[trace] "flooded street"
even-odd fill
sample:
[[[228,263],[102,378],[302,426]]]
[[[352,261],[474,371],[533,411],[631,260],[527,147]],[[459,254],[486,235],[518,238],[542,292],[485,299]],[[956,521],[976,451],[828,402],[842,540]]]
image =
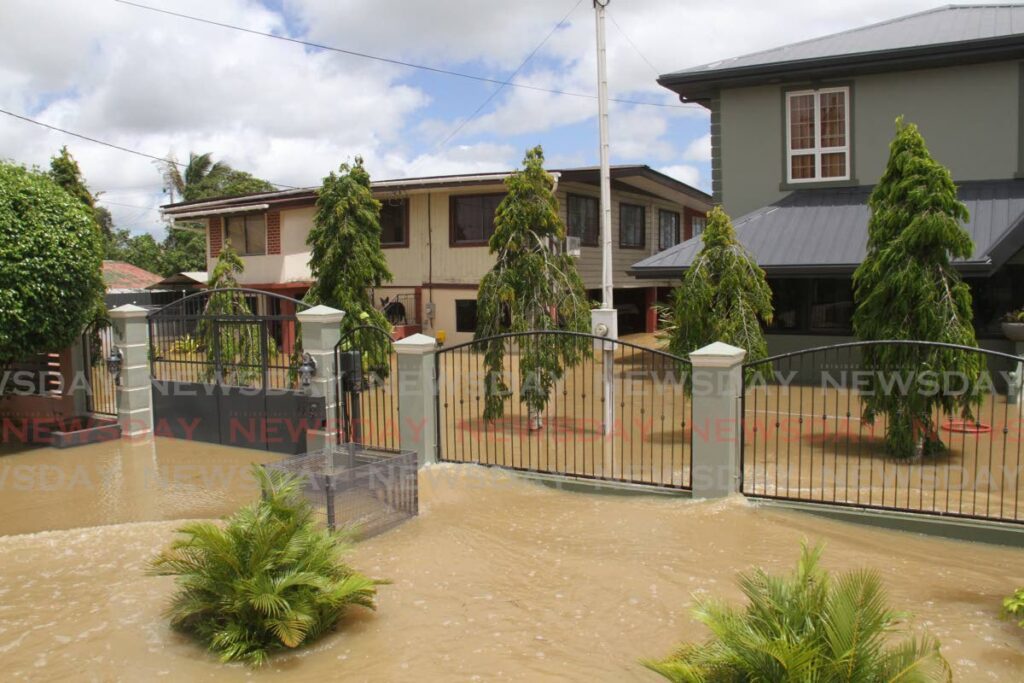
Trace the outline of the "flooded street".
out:
[[[0,446],[0,535],[85,527],[131,522],[218,517],[230,513],[253,498],[258,490],[250,474],[251,463],[277,460],[278,454],[197,442],[158,437],[144,440],[123,439],[62,450],[51,448],[18,449],[10,446]]]
[[[177,522],[146,522],[0,538],[0,656],[7,680],[337,680],[659,680],[636,663],[639,658],[666,655],[677,642],[707,635],[690,617],[691,593],[706,591],[737,600],[734,572],[755,564],[786,572],[795,564],[801,538],[826,542],[825,566],[833,570],[872,566],[881,571],[895,608],[913,613],[915,622],[937,635],[959,681],[1016,681],[1024,667],[1024,631],[997,618],[1001,598],[1024,583],[1024,552],[861,527],[752,506],[741,500],[707,503],[669,497],[582,494],[556,490],[495,470],[449,464],[421,471],[421,516],[355,547],[352,564],[370,575],[394,581],[381,589],[377,613],[352,612],[342,629],[297,655],[278,656],[264,671],[218,664],[212,656],[168,628],[160,613],[173,589],[173,579],[143,576],[146,559],[170,540]],[[160,519],[189,508],[175,493],[116,511],[138,519]],[[227,496],[212,491],[199,498],[196,511],[233,506],[247,497],[240,490]],[[102,516],[67,505],[45,514],[55,524]],[[18,514],[6,490],[2,499],[4,529],[11,534]],[[229,466],[232,453],[244,467],[255,452],[215,448]],[[159,461],[168,464],[176,460],[158,443]],[[141,476],[132,470],[121,483]]]

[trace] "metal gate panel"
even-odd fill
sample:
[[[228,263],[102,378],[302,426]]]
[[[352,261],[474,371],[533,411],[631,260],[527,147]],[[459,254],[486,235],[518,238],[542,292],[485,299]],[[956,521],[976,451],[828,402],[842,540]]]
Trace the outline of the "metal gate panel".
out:
[[[208,443],[220,443],[219,392],[215,385],[192,382],[178,382],[154,380],[152,380],[153,393],[154,434],[168,437],[192,440]]]

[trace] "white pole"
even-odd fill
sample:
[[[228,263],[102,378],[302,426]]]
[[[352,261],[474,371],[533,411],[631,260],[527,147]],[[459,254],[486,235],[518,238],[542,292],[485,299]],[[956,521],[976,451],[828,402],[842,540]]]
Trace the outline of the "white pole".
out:
[[[606,312],[601,317],[614,316],[612,243],[608,111],[608,95],[605,30],[605,10],[611,0],[593,0],[596,24],[599,125],[600,189],[602,260],[602,308]],[[603,386],[604,408],[602,431],[605,436],[604,453],[605,470],[611,476],[613,464],[613,439],[609,438],[612,434],[615,417],[614,394],[614,347],[610,344],[603,344]]]
[[[596,13],[597,65],[598,80],[600,183],[602,259],[602,308],[613,309],[612,231],[611,225],[610,167],[609,154],[607,73],[605,37],[605,9],[611,0],[593,0]]]

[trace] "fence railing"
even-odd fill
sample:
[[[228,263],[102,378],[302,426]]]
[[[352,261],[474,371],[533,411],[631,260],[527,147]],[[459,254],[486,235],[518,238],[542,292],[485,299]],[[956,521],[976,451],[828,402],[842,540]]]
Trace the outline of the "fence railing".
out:
[[[83,368],[87,382],[86,395],[86,408],[88,412],[106,415],[117,415],[115,376],[107,369],[106,362],[114,347],[113,336],[113,328],[108,320],[98,320],[91,324],[84,333],[82,338],[83,360]]]
[[[401,293],[383,297],[378,294],[377,307],[392,326],[409,325],[415,325],[420,324],[418,298],[415,293]]]
[[[360,326],[344,334],[335,347],[335,358],[338,374],[335,379],[336,405],[335,423],[338,443],[351,442],[371,447],[395,449],[400,447],[399,421],[398,366],[391,336],[385,330],[372,326]]]
[[[689,362],[669,354],[626,342],[616,342],[612,361],[613,413],[611,424],[605,424],[604,355],[597,347],[604,342],[597,336],[558,331],[542,331],[501,335],[438,350],[438,443],[441,460],[482,464],[519,470],[674,488],[690,488],[690,404],[686,391]],[[563,354],[552,366],[537,367],[537,358]],[[546,398],[530,401],[540,393]]]
[[[1019,385],[1020,359],[1012,355],[968,347],[922,342],[886,341],[843,344],[789,353],[745,365],[747,385],[743,395],[742,493],[751,496],[1024,523]],[[900,432],[914,444],[912,453],[890,440]],[[948,361],[959,353],[965,361],[952,371]]]

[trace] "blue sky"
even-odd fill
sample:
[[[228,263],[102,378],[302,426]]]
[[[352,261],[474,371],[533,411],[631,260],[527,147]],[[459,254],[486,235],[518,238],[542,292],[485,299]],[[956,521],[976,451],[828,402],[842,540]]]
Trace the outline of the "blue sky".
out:
[[[438,144],[498,86],[390,65],[166,16],[106,0],[4,0],[4,41],[0,42],[0,107],[153,155],[186,159],[190,151],[205,152],[271,181],[299,186],[313,185],[341,162],[361,154],[375,178],[503,170],[517,165],[527,147],[543,144],[550,168],[597,164],[596,101],[507,87],[450,142]],[[563,15],[576,6],[566,21],[516,78],[517,82],[576,92],[597,92],[592,0],[520,0],[516,3],[474,0],[140,0],[153,6],[258,30],[497,79],[506,79]],[[841,0],[823,5],[791,1],[611,0],[607,30],[611,96],[679,106],[673,94],[656,85],[656,74],[875,22],[935,6],[925,0]],[[154,162],[0,116],[0,157],[41,166],[64,143],[79,160],[92,188],[112,210],[118,227],[162,235],[164,227],[156,207],[167,200]],[[646,163],[702,189],[709,190],[708,112],[697,106],[656,107],[613,104],[610,119],[613,163]]]

